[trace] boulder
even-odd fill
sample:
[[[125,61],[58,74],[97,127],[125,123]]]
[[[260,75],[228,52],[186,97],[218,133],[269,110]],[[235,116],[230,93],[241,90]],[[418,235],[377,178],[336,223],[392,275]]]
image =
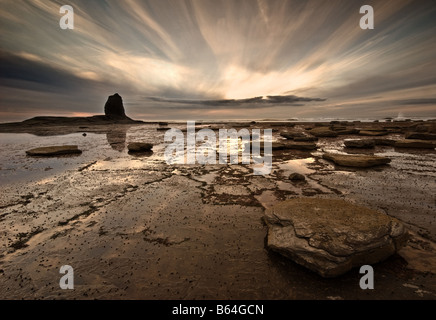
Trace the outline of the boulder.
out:
[[[128,148],[129,152],[150,152],[153,147],[153,145],[148,143],[144,143],[134,142],[128,144]]]
[[[316,127],[311,130],[310,131],[311,134],[317,137],[337,137],[338,135],[338,133],[332,130],[331,131],[329,127]]]
[[[306,150],[313,150],[317,148],[317,144],[310,142],[291,142],[288,141],[284,142],[272,142],[272,149],[275,150],[285,150],[289,149]]]
[[[297,173],[292,173],[289,177],[290,180],[293,181],[304,181],[306,180],[304,175]]]
[[[77,145],[66,145],[64,146],[54,146],[42,147],[33,149],[26,151],[26,154],[30,156],[55,156],[73,154],[81,154],[82,152],[78,147]]]
[[[351,148],[374,148],[375,146],[375,142],[372,140],[367,139],[365,140],[357,139],[353,140],[349,139],[345,139],[344,142],[345,146]]]
[[[280,203],[266,210],[264,220],[268,228],[267,243],[268,248],[325,277],[335,277],[345,273],[354,267],[359,267],[366,264],[370,265],[384,260],[402,248],[406,242],[408,237],[407,231],[401,222],[387,215],[365,207],[352,204],[343,200],[308,198],[295,198]]]
[[[408,132],[410,133],[406,133],[405,138],[408,139],[426,140],[436,140],[436,134],[428,133],[412,132]]]
[[[399,148],[415,148],[430,149],[434,149],[436,146],[436,144],[430,141],[423,140],[419,140],[405,139],[406,140],[401,140],[397,141],[394,145],[394,147]]]
[[[109,96],[104,108],[105,114],[106,116],[110,117],[121,118],[125,118],[126,116],[123,104],[122,97],[117,93],[113,94],[115,95]]]
[[[364,168],[370,167],[387,164],[391,162],[390,158],[380,156],[362,155],[335,154],[333,153],[323,153],[323,159],[332,161],[338,165],[344,166]]]

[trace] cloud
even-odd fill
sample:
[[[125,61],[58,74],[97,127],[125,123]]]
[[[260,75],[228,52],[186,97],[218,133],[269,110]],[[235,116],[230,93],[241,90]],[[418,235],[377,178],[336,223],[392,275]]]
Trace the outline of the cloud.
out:
[[[208,108],[212,107],[217,108],[229,108],[233,107],[242,108],[257,108],[274,107],[282,105],[293,106],[303,106],[297,102],[314,102],[326,101],[326,99],[314,98],[298,97],[294,95],[285,95],[283,96],[267,96],[265,97],[261,96],[243,99],[231,99],[209,100],[195,100],[173,99],[169,99],[157,97],[148,97],[148,100],[170,104],[185,105],[184,108],[196,109],[203,108]]]
[[[13,54],[0,50],[0,85],[9,87],[20,88],[29,90],[53,92],[76,92],[80,90],[85,90],[91,86],[96,81],[92,79],[92,74],[83,73],[76,76],[70,72],[45,63],[36,57],[33,57],[26,54],[18,55]]]
[[[11,96],[0,101],[0,112],[8,107],[24,114],[31,109],[36,113],[50,112],[57,106],[57,112],[98,112],[108,95],[119,92],[135,114],[160,118],[178,118],[189,112],[199,111],[195,116],[201,117],[204,110],[229,117],[241,117],[249,106],[255,109],[250,116],[272,113],[286,117],[290,106],[293,113],[324,115],[337,112],[339,106],[348,105],[355,114],[377,113],[376,109],[365,107],[378,104],[396,108],[390,101],[399,101],[396,106],[420,113],[432,104],[419,103],[420,99],[435,99],[436,75],[436,8],[434,0],[336,1],[310,0],[306,1],[292,0],[275,1],[231,0],[227,1],[205,0],[102,0],[98,1],[69,0],[75,14],[75,30],[60,30],[59,25],[61,3],[56,0],[41,0],[27,1],[1,0],[0,5],[0,34],[1,66],[0,83],[3,91],[7,88]],[[360,30],[360,5],[372,4],[375,12],[375,30]],[[303,97],[323,97],[329,100],[310,98],[306,102]],[[143,97],[160,97],[161,101]]]
[[[422,105],[420,104],[427,105],[432,105],[436,106],[436,98],[423,98],[419,99],[412,99],[395,101],[395,103],[397,103],[403,105]]]
[[[113,94],[118,89],[128,95],[132,93],[128,88],[99,79],[98,75],[91,73],[74,74],[72,70],[66,70],[58,66],[44,62],[37,58],[23,54],[18,55],[0,50],[0,88],[2,95],[0,102],[0,116],[3,121],[12,120],[22,120],[33,116],[44,115],[60,115],[67,116],[78,112],[93,113],[97,114],[102,113],[105,100],[109,94]]]

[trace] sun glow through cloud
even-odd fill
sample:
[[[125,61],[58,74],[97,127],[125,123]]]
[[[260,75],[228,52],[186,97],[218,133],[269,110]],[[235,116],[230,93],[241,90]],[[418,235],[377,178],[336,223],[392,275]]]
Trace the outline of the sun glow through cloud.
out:
[[[249,97],[254,97],[260,93],[265,96],[268,95],[280,95],[294,88],[305,87],[311,85],[315,79],[316,76],[314,72],[299,73],[298,71],[291,70],[283,72],[276,71],[265,73],[250,71],[235,65],[227,68],[224,72],[222,85],[224,89],[226,99],[243,99]]]
[[[131,115],[152,115],[156,118],[184,118],[188,112],[186,103],[179,106],[148,99],[148,97],[195,100],[243,99],[272,95],[295,95],[328,100],[306,102],[304,107],[292,106],[292,114],[340,115],[336,106],[342,105],[342,114],[368,114],[367,108],[378,103],[380,109],[373,114],[391,113],[394,102],[403,98],[423,101],[428,104],[410,108],[410,113],[416,112],[423,115],[435,115],[435,105],[431,103],[436,85],[436,23],[433,18],[436,13],[436,4],[432,1],[342,1],[263,1],[155,0],[97,1],[71,0],[75,15],[75,29],[67,31],[59,29],[59,3],[55,1],[17,2],[10,0],[0,2],[1,35],[2,69],[0,84],[3,91],[20,92],[15,98],[11,96],[0,102],[1,112],[10,119],[10,108],[18,108],[23,115],[30,109],[50,110],[54,113],[61,113],[56,108],[71,108],[68,112],[101,112],[101,101],[117,91],[124,96]],[[376,23],[374,31],[359,29],[359,7],[368,3],[374,7]],[[270,105],[266,108],[258,107],[255,113],[259,118],[268,115],[288,116],[290,107]],[[230,107],[226,114],[237,117],[247,112]],[[188,110],[198,118],[207,114]],[[73,104],[78,91],[81,97],[80,103]],[[26,104],[22,103],[22,95],[26,95]]]

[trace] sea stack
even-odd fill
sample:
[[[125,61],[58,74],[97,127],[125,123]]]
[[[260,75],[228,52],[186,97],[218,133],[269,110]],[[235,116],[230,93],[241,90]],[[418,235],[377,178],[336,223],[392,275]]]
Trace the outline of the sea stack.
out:
[[[116,118],[126,118],[126,116],[123,104],[122,97],[117,93],[113,94],[115,95],[109,96],[104,108],[105,114],[107,117]]]

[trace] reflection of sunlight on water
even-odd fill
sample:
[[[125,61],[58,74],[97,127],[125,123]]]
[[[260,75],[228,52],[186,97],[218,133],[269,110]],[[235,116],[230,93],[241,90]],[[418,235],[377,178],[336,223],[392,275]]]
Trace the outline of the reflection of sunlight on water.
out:
[[[217,173],[209,173],[204,175],[199,178],[198,179],[198,180],[206,182],[208,184],[212,184],[218,175]]]
[[[25,181],[38,181],[54,175],[62,171],[70,169],[80,165],[96,155],[97,146],[104,145],[104,136],[90,133],[85,137],[80,133],[76,133],[60,135],[43,135],[39,136],[27,133],[0,133],[0,147],[2,151],[0,153],[0,185],[3,185]],[[78,145],[83,152],[81,155],[66,155],[54,157],[35,157],[27,156],[25,151],[35,148],[55,145]]]
[[[243,154],[249,154],[250,148],[246,148],[246,144],[251,142],[249,138],[243,139],[240,137],[236,138],[228,137],[225,140],[217,138],[218,139],[209,141],[207,139],[203,141],[197,139],[195,150],[189,150],[189,152],[195,153],[197,163],[201,156],[206,157],[210,155],[216,155],[216,162],[218,163],[218,158],[220,154],[225,152],[227,155],[227,162],[230,162],[230,154],[238,154],[238,164],[242,163],[242,158]],[[187,146],[183,144],[183,152],[177,152],[174,149],[171,155],[171,163],[180,164],[187,163],[188,151]]]
[[[263,191],[260,195],[256,195],[255,197],[261,204],[265,209],[271,208],[272,207],[279,202],[280,202],[276,196],[275,197],[274,191],[270,190],[266,190],[268,191]]]
[[[26,142],[37,141],[41,139],[41,138],[31,134],[25,133],[16,133],[12,134],[8,133],[0,133],[0,140],[2,145],[14,144],[15,146],[18,142],[19,144]]]
[[[140,169],[144,169],[149,168],[149,164],[146,162],[140,160],[125,158],[120,158],[122,159],[118,159],[109,161],[99,161],[90,168],[93,170],[119,170]]]
[[[266,164],[252,164],[249,166],[250,168],[253,172],[256,171],[256,174],[259,175],[267,175],[271,174],[271,166],[269,166],[265,163]]]
[[[2,151],[0,155],[0,185],[28,181],[42,181],[63,171],[80,169],[94,162],[87,170],[126,170],[145,169],[156,164],[165,162],[165,151],[169,144],[163,142],[163,134],[156,134],[155,128],[149,126],[127,127],[121,126],[112,128],[103,128],[97,132],[87,131],[87,127],[80,132],[39,136],[27,133],[0,133],[0,146]],[[263,136],[251,131],[245,138],[228,136],[221,141],[221,143],[227,150],[227,163],[230,163],[230,154],[238,153],[237,163],[242,164],[244,153],[251,162],[255,160],[251,149],[246,148],[246,142],[258,141]],[[26,156],[25,151],[34,148],[55,145],[76,145],[84,152],[74,157],[64,156],[60,157],[38,158]],[[210,150],[218,165],[220,159],[220,141],[219,132],[215,130],[216,140],[212,139],[209,143],[198,139],[196,144],[197,161],[203,153],[203,159]],[[153,153],[144,155],[128,154],[126,144],[137,141],[153,143]],[[183,152],[175,156],[175,162],[180,164],[187,163],[187,149],[186,142],[182,147]],[[263,155],[263,146],[261,143],[260,148],[261,155]],[[193,166],[198,165],[198,160]],[[83,136],[84,131],[88,134]],[[259,158],[262,163],[263,158]]]
[[[232,150],[238,151],[238,153],[243,152],[245,148],[244,145],[243,140],[240,138],[234,138],[228,137],[228,138],[223,141],[224,140],[219,140],[217,145],[218,151],[222,150],[219,148],[221,143],[223,147],[224,145],[223,151],[225,151],[225,146],[227,146],[227,154],[231,154],[229,153],[233,151]]]
[[[277,181],[277,186],[279,190],[290,191],[292,191],[298,193],[299,191],[299,189],[297,188],[292,184],[288,182],[281,181]]]
[[[54,182],[56,177],[54,176],[50,176],[52,177],[45,178],[41,180],[38,180],[36,184],[41,185],[50,184],[48,183]]]
[[[285,174],[293,172],[296,172],[302,174],[310,174],[315,172],[315,170],[310,169],[306,166],[315,162],[315,158],[305,158],[307,159],[302,159],[290,160],[285,162],[278,165],[280,169],[284,171],[286,173]]]
[[[76,170],[98,160],[96,165],[91,168],[97,168],[101,170],[118,170],[134,168],[143,168],[147,165],[129,155],[126,149],[122,152],[113,149],[104,131],[98,133],[88,132],[85,137],[82,132],[75,133],[52,135],[43,135],[39,136],[27,133],[9,133],[11,134],[0,133],[0,147],[2,151],[0,154],[0,185],[4,185],[29,181],[47,183],[51,181],[52,177],[61,172],[68,170]],[[26,155],[25,151],[34,148],[55,145],[76,145],[83,151],[81,155],[70,156],[66,155],[53,157],[31,157]],[[120,130],[121,134],[117,135],[117,143],[122,144],[125,139],[125,130]],[[119,159],[112,163],[101,161],[106,158]]]

